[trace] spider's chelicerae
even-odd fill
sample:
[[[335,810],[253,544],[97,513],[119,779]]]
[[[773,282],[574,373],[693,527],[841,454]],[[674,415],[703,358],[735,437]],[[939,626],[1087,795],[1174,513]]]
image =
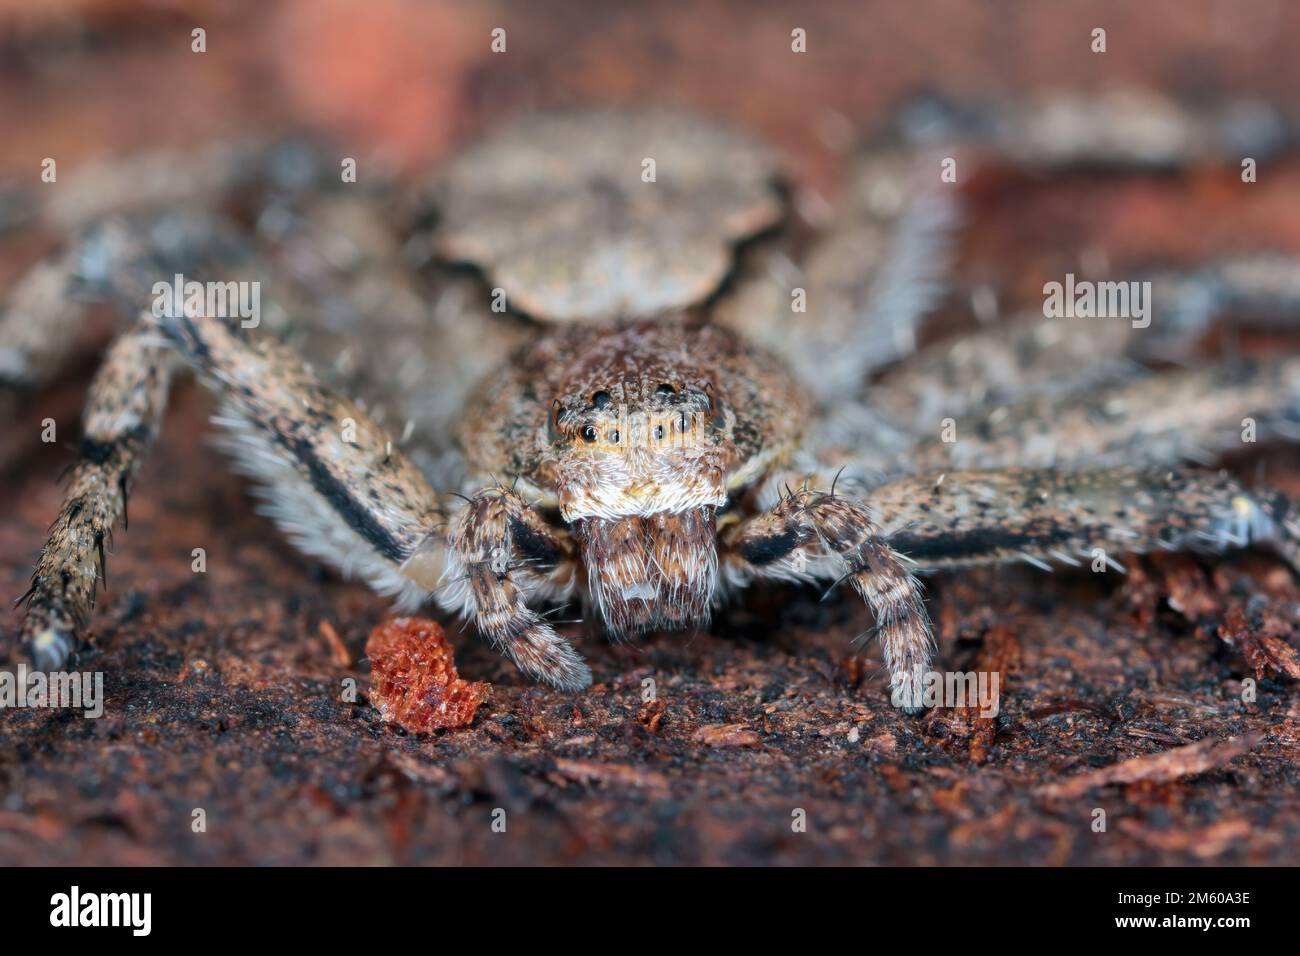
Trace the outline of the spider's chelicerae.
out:
[[[810,245],[790,216],[774,156],[741,133],[678,111],[591,110],[523,117],[461,151],[414,200],[374,176],[340,176],[340,159],[301,143],[217,147],[186,157],[168,153],[94,166],[8,211],[71,237],[12,290],[0,329],[0,371],[11,386],[38,387],[60,368],[84,302],[110,300],[134,321],[113,344],[89,392],[80,457],[28,593],[21,640],[39,666],[62,667],[88,624],[107,538],[160,420],[173,373],[188,364],[219,397],[218,423],[237,467],[254,478],[271,516],[299,547],[413,606],[430,596],[464,615],[526,674],[573,691],[593,677],[546,611],[580,594],[612,636],[702,626],[725,596],[761,581],[848,583],[873,609],[896,702],[919,708],[933,643],[918,573],[998,562],[1121,568],[1120,555],[1159,547],[1215,550],[1266,540],[1295,564],[1299,526],[1285,499],[1202,467],[1241,442],[1242,424],[1293,437],[1300,398],[1300,359],[1167,365],[1218,315],[1284,321],[1300,303],[1300,274],[1290,260],[1262,253],[1153,273],[1152,321],[1047,317],[1041,309],[986,324],[972,335],[917,350],[915,329],[937,299],[962,185],[973,167],[1000,162],[1041,174],[1066,167],[1139,168],[1154,175],[1286,147],[1286,131],[1266,108],[1190,109],[1130,94],[981,111],[918,101],[859,151],[832,215],[804,202],[826,233]],[[154,307],[178,278],[209,284],[195,302]],[[235,310],[240,281],[260,282],[257,314]],[[978,291],[977,312],[990,319],[991,294]]]

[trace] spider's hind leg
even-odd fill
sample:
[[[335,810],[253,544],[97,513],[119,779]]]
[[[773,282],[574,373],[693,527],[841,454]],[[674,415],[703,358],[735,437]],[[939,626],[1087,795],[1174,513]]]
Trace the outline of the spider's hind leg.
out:
[[[1009,405],[986,406],[969,415],[952,415],[952,433],[937,432],[910,449],[898,466],[912,472],[989,469],[1017,466],[1081,470],[1121,465],[1174,465],[1186,460],[1212,465],[1223,454],[1241,450],[1256,439],[1295,438],[1300,410],[1300,359],[1288,356],[1262,360],[1242,360],[1139,377],[1118,385],[1065,396],[1044,395]]]
[[[784,358],[803,385],[820,401],[830,401],[857,391],[873,370],[914,352],[921,322],[940,298],[947,275],[961,203],[953,186],[940,182],[929,157],[886,141],[864,149],[841,196],[832,228],[813,245],[803,266],[797,268],[781,250],[761,248],[743,265],[734,291],[720,301],[716,318]]]
[[[74,347],[85,309],[68,301],[65,292],[73,272],[74,253],[65,251],[37,263],[10,288],[0,309],[0,408],[7,412],[21,403],[24,395],[45,385],[56,376]]]
[[[19,408],[32,393],[50,384],[87,342],[83,330],[92,305],[108,304],[124,317],[123,328],[155,300],[154,283],[163,279],[170,285],[175,275],[215,277],[247,269],[250,249],[230,223],[207,211],[154,210],[147,213],[118,216],[89,225],[60,250],[35,264],[8,289],[0,309],[0,415]]]

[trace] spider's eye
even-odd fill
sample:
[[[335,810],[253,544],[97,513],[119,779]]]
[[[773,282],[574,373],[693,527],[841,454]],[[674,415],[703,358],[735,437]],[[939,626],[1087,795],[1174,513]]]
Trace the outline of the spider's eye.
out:
[[[601,409],[607,406],[611,400],[610,394],[607,391],[601,390],[593,394],[591,400],[593,406],[597,409]]]
[[[589,443],[595,442],[597,438],[597,431],[594,426],[588,425],[582,429],[582,436],[585,441]]]
[[[663,383],[656,388],[656,394],[661,395],[672,395],[676,393],[675,389],[671,384]]]
[[[617,430],[614,430],[609,433],[609,441],[613,444],[619,444],[620,435]]]
[[[679,414],[677,424],[679,433],[686,433],[688,429],[687,424],[687,416],[684,411]]]
[[[665,431],[662,425],[657,425],[654,430],[654,436],[656,440],[662,440],[665,435]]]

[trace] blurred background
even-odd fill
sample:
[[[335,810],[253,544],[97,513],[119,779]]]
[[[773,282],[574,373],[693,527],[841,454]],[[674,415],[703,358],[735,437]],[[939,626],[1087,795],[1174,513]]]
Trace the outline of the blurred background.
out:
[[[1293,98],[1300,69],[1300,7],[1282,0],[1052,0],[927,0],[799,4],[745,0],[688,3],[442,2],[435,0],[133,0],[0,0],[0,126],[6,133],[0,173],[22,175],[45,155],[63,156],[71,163],[100,153],[192,143],[252,130],[316,129],[353,148],[381,147],[405,168],[416,169],[443,153],[457,138],[519,108],[580,102],[668,100],[726,116],[781,145],[803,178],[824,189],[832,185],[847,122],[851,128],[877,121],[901,95],[921,89],[992,101],[1035,90],[1147,86],[1190,97],[1250,93],[1282,104]],[[807,30],[807,54],[792,55],[789,35],[795,26]],[[1107,53],[1090,52],[1090,31],[1099,25],[1108,31]],[[190,52],[190,30],[207,30],[207,53]],[[490,31],[507,30],[507,53],[489,51]]]

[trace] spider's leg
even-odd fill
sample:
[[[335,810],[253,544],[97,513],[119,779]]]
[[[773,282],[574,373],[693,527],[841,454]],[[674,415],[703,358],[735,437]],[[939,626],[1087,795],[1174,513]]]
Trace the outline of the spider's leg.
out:
[[[856,393],[871,371],[915,350],[919,323],[939,298],[949,264],[951,240],[958,218],[957,186],[940,180],[939,158],[886,143],[866,150],[853,172],[830,230],[814,247],[800,269],[781,252],[760,250],[744,267],[734,294],[718,304],[717,320],[734,327],[759,344],[783,356],[800,380],[821,401]]]
[[[301,550],[360,576],[379,592],[395,595],[404,606],[416,606],[431,590],[459,587],[462,575],[469,574],[475,603],[462,602],[481,629],[528,673],[569,689],[590,683],[589,671],[566,641],[522,602],[528,589],[511,562],[567,553],[558,538],[542,536],[540,519],[506,506],[504,496],[480,498],[451,522],[420,470],[358,405],[324,387],[293,350],[264,336],[252,336],[232,323],[213,318],[181,316],[162,319],[163,328],[221,401],[217,422],[225,427],[236,466],[259,482],[267,513]]]
[[[1122,321],[1097,325],[1066,318],[1045,318],[1039,313],[1026,313],[957,338],[939,341],[901,360],[867,388],[861,403],[911,445],[939,433],[944,419],[973,414],[980,409],[1034,397],[1064,397],[1092,388],[1129,381],[1146,373],[1142,366],[1126,356],[1134,333],[1130,324]],[[856,414],[857,402],[837,404],[831,411],[831,427],[844,428],[863,416]]]
[[[942,419],[1034,398],[1059,398],[1091,389],[1120,384],[1148,373],[1145,362],[1183,360],[1213,319],[1229,314],[1236,323],[1253,327],[1273,327],[1294,322],[1300,314],[1300,258],[1267,254],[1249,259],[1235,257],[1213,260],[1192,268],[1151,273],[1150,322],[1147,327],[1123,318],[1105,319],[1050,317],[1035,309],[956,338],[939,341],[898,362],[868,388],[864,401],[899,428],[918,435],[933,435]]]
[[[119,308],[129,321],[154,298],[153,284],[182,274],[188,279],[213,277],[228,280],[252,261],[243,235],[216,212],[239,194],[247,206],[273,207],[282,218],[286,207],[338,182],[334,164],[316,146],[297,139],[268,143],[221,144],[190,152],[167,150],[85,164],[43,188],[0,193],[0,203],[22,207],[16,225],[34,225],[66,240],[59,251],[35,265],[7,290],[0,312],[0,416],[20,406],[28,393],[49,384],[84,343],[79,334],[88,303],[106,302]],[[4,210],[0,210],[0,231],[6,224]]]
[[[24,396],[46,385],[54,379],[75,349],[86,310],[82,304],[69,301],[65,293],[72,273],[74,256],[66,251],[38,263],[25,273],[8,291],[4,305],[0,309],[0,414],[11,420],[13,411],[23,402]]]
[[[1130,353],[1137,360],[1187,361],[1206,330],[1219,320],[1228,319],[1227,326],[1276,331],[1294,331],[1300,323],[1300,259],[1293,254],[1267,249],[1216,256],[1188,267],[1150,269],[1135,273],[1132,278],[1151,282],[1150,301],[1153,310],[1149,328],[1135,328]],[[1085,332],[1098,323],[1084,320]]]
[[[192,150],[160,149],[89,161],[69,170],[60,168],[57,181],[32,188],[10,183],[0,187],[0,229],[35,225],[56,234],[69,235],[105,217],[135,210],[173,208],[219,208],[237,198],[256,206],[293,201],[308,193],[339,186],[338,162],[324,146],[302,136],[268,140],[221,141]]]
[[[995,106],[974,117],[968,114],[963,125],[968,139],[982,144],[1004,162],[1042,175],[1071,169],[1167,172],[1211,164],[1237,165],[1243,156],[1270,157],[1293,145],[1293,134],[1280,112],[1258,101],[1238,99],[1211,106],[1184,103],[1152,91],[1118,89],[1112,92],[1080,94],[1060,93]]]
[[[1273,435],[1295,438],[1300,410],[1300,359],[1293,358],[1233,362],[1202,369],[1172,371],[1076,396],[1035,398],[1022,403],[993,407],[937,425],[933,437],[909,450],[906,471],[1058,466],[1095,468],[1123,464],[1176,464],[1186,459],[1211,464],[1218,455]]]
[[[21,406],[27,395],[51,383],[78,350],[90,344],[81,333],[89,303],[107,303],[131,320],[157,299],[156,283],[172,284],[178,272],[188,279],[203,277],[229,278],[249,261],[249,248],[231,225],[211,213],[162,210],[139,215],[115,217],[90,225],[58,252],[35,265],[14,284],[0,310],[0,412]]]
[[[177,357],[152,329],[140,324],[119,337],[109,350],[90,387],[84,415],[84,438],[63,504],[35,570],[20,631],[22,643],[35,664],[43,670],[58,670],[67,661],[89,620],[99,578],[106,575],[103,547],[119,517],[124,517],[128,492],[140,465],[158,431]]]
[[[933,466],[993,467],[1011,463],[1041,464],[1079,454],[1071,449],[1079,431],[1072,425],[1061,432],[1069,441],[1052,442],[1025,420],[1065,409],[1104,408],[1105,415],[1086,414],[1088,434],[1115,453],[1133,444],[1130,435],[1162,430],[1158,422],[1140,422],[1122,410],[1162,404],[1190,410],[1178,397],[1205,388],[1228,389],[1229,405],[1195,417],[1201,426],[1140,449],[1143,455],[1187,453],[1205,462],[1217,448],[1231,448],[1243,425],[1228,416],[1233,395],[1246,403],[1242,418],[1264,412],[1264,422],[1286,435],[1296,409],[1265,362],[1259,384],[1278,382],[1284,391],[1272,397],[1243,393],[1252,366],[1239,364],[1156,380],[1149,362],[1185,361],[1212,320],[1225,315],[1241,326],[1276,329],[1300,316],[1300,258],[1270,255],[1251,260],[1214,260],[1196,268],[1162,273],[1149,299],[1154,313],[1149,328],[1137,328],[1131,321],[1046,317],[1036,310],[981,328],[968,335],[931,344],[888,369],[867,388],[860,401],[836,402],[814,436],[814,452],[829,466],[845,461],[868,461],[878,470],[889,470],[889,460],[903,461],[912,450]],[[1013,448],[1021,431],[1033,442],[1033,454],[1057,456],[1023,462],[1006,457],[989,443]],[[961,448],[944,448],[944,438],[954,436],[959,443],[976,434],[978,440]],[[1228,424],[1207,438],[1205,433],[1215,415]],[[1277,414],[1267,412],[1275,403],[1282,410]],[[1110,428],[1109,438],[1093,432]]]
[[[1049,392],[1020,403],[993,406],[933,421],[931,437],[909,447],[902,439],[884,452],[861,454],[875,434],[868,430],[859,440],[834,417],[821,424],[811,446],[824,474],[833,473],[838,462],[849,462],[844,487],[869,487],[885,477],[922,472],[937,478],[943,471],[1010,468],[1092,469],[1124,465],[1179,465],[1185,460],[1208,463],[1251,440],[1264,440],[1274,435],[1295,438],[1300,414],[1300,360],[1294,359],[1233,363],[1205,369],[1175,371],[1147,376],[1082,394],[1053,395]]]
[[[591,685],[591,671],[576,653],[528,603],[532,597],[566,598],[573,590],[577,565],[574,544],[568,535],[556,531],[511,490],[495,486],[476,494],[452,519],[446,535],[446,561],[438,592],[439,603],[473,620],[480,631],[513,660],[522,672],[562,689],[575,690]]]
[[[875,613],[886,668],[890,671],[893,696],[908,713],[920,710],[923,685],[933,651],[931,628],[919,585],[908,564],[881,534],[868,509],[842,496],[803,487],[792,491],[770,510],[724,529],[719,538],[723,576],[729,585],[742,586],[753,579],[808,580],[848,580]]]
[[[1294,567],[1300,568],[1300,515],[1283,495],[1245,487],[1227,474],[1181,470],[1119,468],[1071,473],[1048,469],[1019,469],[934,473],[895,480],[869,491],[865,501],[890,545],[925,570],[1021,561],[1040,566],[1055,564],[1091,564],[1096,571],[1121,568],[1114,556],[1160,549],[1217,551],[1258,542],[1274,546]]]
[[[327,385],[351,395],[365,395],[368,413],[391,433],[437,487],[460,487],[464,479],[453,434],[471,389],[491,370],[504,364],[510,352],[532,335],[531,328],[515,317],[490,311],[486,292],[476,278],[431,268],[427,277],[413,270],[385,207],[365,195],[324,195],[307,202],[270,245],[279,304],[290,314],[309,317],[312,327],[294,331],[291,341]]]

